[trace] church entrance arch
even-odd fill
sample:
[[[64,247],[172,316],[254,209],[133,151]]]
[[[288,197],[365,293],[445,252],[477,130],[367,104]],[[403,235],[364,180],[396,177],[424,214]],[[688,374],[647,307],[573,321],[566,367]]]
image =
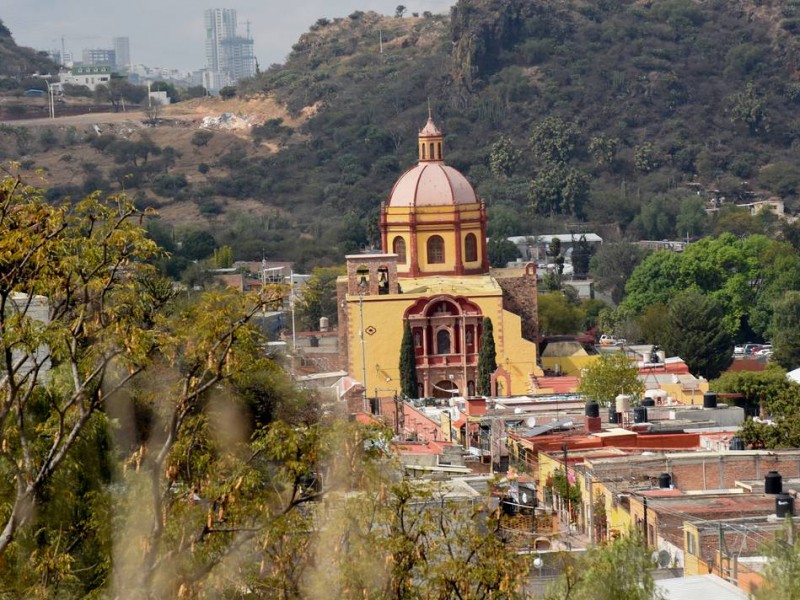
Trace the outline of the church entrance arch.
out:
[[[442,380],[433,385],[433,397],[440,398],[451,398],[460,395],[458,387],[453,381],[447,380]]]

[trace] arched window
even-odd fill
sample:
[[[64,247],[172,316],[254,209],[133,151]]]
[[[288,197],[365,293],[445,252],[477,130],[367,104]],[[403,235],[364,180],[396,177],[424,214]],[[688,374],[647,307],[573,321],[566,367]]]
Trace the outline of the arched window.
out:
[[[441,142],[437,144],[438,155],[438,159],[441,160],[442,160],[442,147]]]
[[[427,255],[429,264],[440,264],[445,262],[444,249],[444,243],[442,237],[437,235],[433,235],[427,241]]]
[[[465,238],[464,244],[465,250],[465,262],[473,262],[478,260],[477,243],[477,238],[473,233],[469,233]]]
[[[438,331],[436,337],[436,342],[437,354],[450,354],[451,345],[450,334],[448,330],[444,329]]]
[[[424,143],[421,145],[422,155],[422,159],[425,160],[426,158],[426,147]]]
[[[398,236],[393,239],[393,253],[398,255],[398,263],[406,263],[406,246],[404,238]]]
[[[435,160],[434,148],[434,144],[432,141],[429,145],[430,151],[430,158],[431,160]]]

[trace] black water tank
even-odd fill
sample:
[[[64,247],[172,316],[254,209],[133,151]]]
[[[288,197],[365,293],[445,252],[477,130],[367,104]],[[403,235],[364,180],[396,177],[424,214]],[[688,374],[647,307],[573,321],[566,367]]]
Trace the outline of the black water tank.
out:
[[[638,406],[633,408],[633,417],[634,423],[643,423],[647,422],[647,408],[643,406]]]
[[[662,473],[659,477],[659,488],[665,489],[669,489],[672,481],[670,473]]]
[[[592,400],[587,402],[585,406],[585,416],[595,418],[600,416],[600,408],[598,402]]]
[[[765,494],[782,494],[782,476],[776,471],[769,471],[765,477]]]
[[[703,398],[703,408],[717,408],[717,394],[712,392],[705,392]]]
[[[612,404],[609,408],[609,413],[608,415],[609,423],[616,424],[620,423],[618,416],[615,405],[612,402]]]
[[[656,405],[655,400],[652,398],[644,398],[642,401],[641,405],[647,407],[652,407]]]
[[[782,518],[789,516],[794,516],[794,497],[788,494],[777,494],[775,501],[776,508],[775,512],[777,517]]]
[[[738,436],[734,436],[729,443],[729,450],[738,451],[745,450],[745,444],[743,439]]]

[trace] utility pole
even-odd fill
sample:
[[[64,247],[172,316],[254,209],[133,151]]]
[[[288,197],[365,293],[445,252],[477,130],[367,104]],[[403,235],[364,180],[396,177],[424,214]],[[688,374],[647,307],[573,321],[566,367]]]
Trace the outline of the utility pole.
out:
[[[361,289],[359,295],[360,330],[359,331],[361,348],[362,370],[363,396],[363,411],[368,414],[370,412],[368,404],[366,366],[365,345],[364,328],[363,305],[363,289]]]
[[[643,521],[644,527],[644,533],[645,543],[646,547],[649,547],[649,542],[648,519],[648,514],[647,497],[643,496],[643,501],[644,517]]]

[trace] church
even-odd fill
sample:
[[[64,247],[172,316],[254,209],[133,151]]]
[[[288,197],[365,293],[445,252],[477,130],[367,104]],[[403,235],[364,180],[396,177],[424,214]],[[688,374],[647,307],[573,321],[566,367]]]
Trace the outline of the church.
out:
[[[504,396],[543,392],[535,383],[543,374],[537,363],[537,290],[535,266],[490,271],[486,235],[486,207],[462,173],[445,163],[442,133],[430,117],[418,137],[418,163],[400,176],[381,208],[380,223],[382,253],[347,255],[347,273],[337,281],[340,356],[343,368],[353,378],[364,383],[368,397],[389,397],[400,393],[399,357],[405,324],[410,326],[414,342],[419,397],[475,396],[478,376],[477,368],[484,317],[492,320],[498,367],[494,378],[496,395]]]

